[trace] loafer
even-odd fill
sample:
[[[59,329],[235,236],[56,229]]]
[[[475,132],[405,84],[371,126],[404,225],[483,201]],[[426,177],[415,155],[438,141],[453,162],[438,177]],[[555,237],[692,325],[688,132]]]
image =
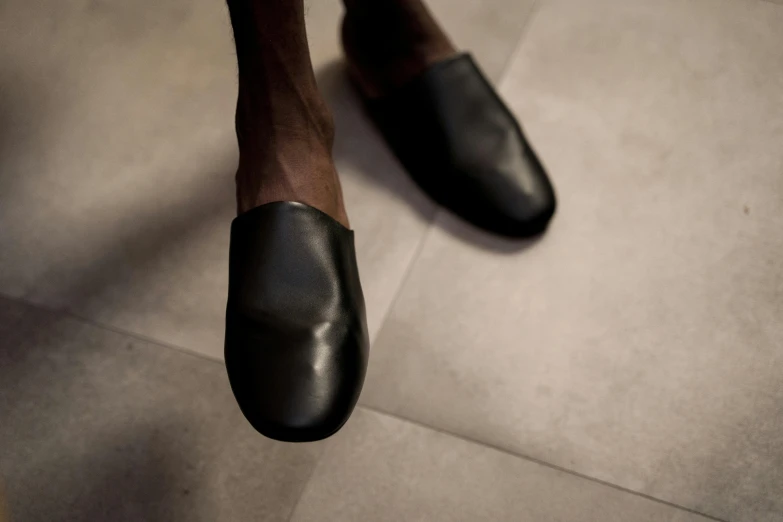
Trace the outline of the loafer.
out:
[[[301,203],[279,202],[263,205],[239,216],[232,222],[229,267],[229,289],[226,315],[225,362],[231,388],[243,414],[257,431],[269,438],[290,442],[305,442],[323,439],[337,432],[349,418],[358,400],[366,373],[369,345],[363,297],[356,260],[353,232],[319,210]]]
[[[514,237],[525,237],[539,234],[545,230],[556,209],[556,199],[553,187],[539,160],[525,138],[518,122],[469,54],[463,53],[433,65],[404,86],[378,99],[364,99],[367,112],[403,166],[422,189],[440,205],[477,226],[497,234]]]

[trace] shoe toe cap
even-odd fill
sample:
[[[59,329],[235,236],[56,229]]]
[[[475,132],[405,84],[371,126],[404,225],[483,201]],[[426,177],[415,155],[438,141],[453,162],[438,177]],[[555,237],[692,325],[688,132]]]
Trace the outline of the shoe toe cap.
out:
[[[346,333],[346,328],[331,324],[300,332],[263,325],[240,329],[226,339],[226,365],[232,389],[243,414],[255,429],[269,438],[290,442],[306,442],[324,439],[339,430],[349,417],[357,401],[363,383],[366,364],[366,356],[361,336]]]
[[[465,204],[459,213],[480,227],[505,236],[521,238],[536,236],[546,230],[556,210],[556,197],[553,189],[545,175],[538,175],[528,172],[522,182],[514,183],[504,182],[501,187],[494,184],[472,192],[471,200]],[[501,175],[495,175],[496,179],[502,179]]]
[[[520,193],[514,205],[498,206],[499,214],[497,218],[499,227],[506,235],[518,237],[526,237],[538,235],[546,230],[556,210],[556,200],[552,190],[542,187],[533,193]]]

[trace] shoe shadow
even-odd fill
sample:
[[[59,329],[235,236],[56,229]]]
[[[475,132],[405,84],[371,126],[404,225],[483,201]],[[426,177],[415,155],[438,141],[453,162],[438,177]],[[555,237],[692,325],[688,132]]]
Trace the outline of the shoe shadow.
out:
[[[365,113],[362,103],[349,79],[343,61],[335,60],[316,71],[317,82],[334,115],[337,134],[333,150],[335,162],[342,176],[349,172],[362,177],[362,182],[367,181],[403,201],[423,219],[440,228],[459,240],[482,249],[504,254],[515,254],[533,245],[538,239],[510,239],[499,237],[470,225],[434,203],[424,193],[411,179],[386,145],[384,140]]]
[[[333,61],[319,70],[317,74],[318,85],[333,113],[337,130],[333,151],[335,163],[342,176],[356,173],[361,177],[360,182],[368,181],[402,200],[422,218],[428,221],[432,220],[438,208],[408,176],[364,112],[361,102],[349,80],[342,61]]]

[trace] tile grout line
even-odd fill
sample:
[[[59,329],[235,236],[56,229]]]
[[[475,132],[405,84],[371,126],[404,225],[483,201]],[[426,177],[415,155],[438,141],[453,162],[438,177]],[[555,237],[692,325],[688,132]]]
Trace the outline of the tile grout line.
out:
[[[716,522],[731,522],[705,513],[639,492],[526,455],[480,440],[395,414],[374,406],[370,406],[360,403],[356,407],[390,418],[483,447],[585,480],[628,494],[639,497],[682,511],[703,517]],[[0,297],[8,300],[43,312],[55,314],[81,322],[90,326],[133,338],[162,348],[171,349],[184,355],[193,356],[207,363],[222,364],[220,361],[169,343],[165,343],[148,337],[94,321],[64,309],[51,308],[17,297],[13,297],[0,292]],[[293,518],[296,510],[305,494],[330,444],[326,442],[323,450],[316,462],[286,520],[290,522]],[[420,253],[421,247],[434,227],[430,227],[421,240],[416,256]],[[412,268],[412,262],[406,275],[405,280]]]
[[[324,446],[320,454],[316,460],[308,476],[300,490],[300,492],[292,506],[288,515],[285,519],[288,522],[293,522],[297,510],[300,504],[312,482],[318,468],[321,467],[325,454],[331,444],[331,438],[324,443]]]
[[[371,356],[373,346],[380,336],[400,297],[405,286],[411,275],[415,265],[421,254],[427,241],[433,232],[436,226],[436,221],[443,211],[441,207],[436,205],[432,217],[429,221],[425,230],[416,246],[398,286],[393,295],[389,305],[384,313],[374,337],[371,341],[370,352]]]
[[[541,0],[534,0],[527,14],[526,20],[522,28],[519,36],[501,71],[501,73],[497,82],[497,89],[500,90],[507,77],[514,62],[521,52],[522,44],[537,13],[541,2]]]
[[[65,308],[52,307],[44,305],[19,297],[10,296],[0,292],[0,297],[9,301],[35,309],[47,313],[59,315],[63,317],[78,321],[93,327],[108,331],[113,333],[130,337],[140,341],[176,351],[184,355],[192,356],[204,361],[217,364],[224,364],[221,360],[209,357],[199,352],[188,349],[184,347],[163,341],[111,325],[107,324],[85,317]]]
[[[452,432],[415,420],[398,415],[373,406],[359,404],[357,407],[391,419],[406,423],[434,432],[451,437],[492,450],[557,471],[625,493],[692,514],[697,515],[716,522],[731,522],[730,520],[720,518],[668,501],[606,481],[523,454],[515,452],[497,445]]]

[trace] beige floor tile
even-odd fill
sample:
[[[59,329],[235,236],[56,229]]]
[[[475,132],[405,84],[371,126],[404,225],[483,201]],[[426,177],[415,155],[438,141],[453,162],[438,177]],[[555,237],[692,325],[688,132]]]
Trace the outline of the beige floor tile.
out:
[[[727,519],[769,521],[783,518],[783,441],[783,350],[783,175],[783,8],[769,3],[708,0],[647,2],[640,0],[552,1],[543,3],[501,88],[522,121],[558,187],[560,209],[549,232],[540,241],[522,245],[488,238],[444,214],[423,249],[376,343],[363,400],[369,405]]]
[[[124,3],[82,0],[8,1],[0,5],[0,176],[0,243],[10,246],[0,250],[0,292],[55,307],[64,307],[97,321],[220,358],[222,350],[228,231],[233,212],[235,62],[227,17],[221,1],[198,0]],[[337,0],[308,0],[308,26],[317,76],[336,113],[338,134],[335,152],[357,240],[372,335],[377,332],[435,209],[405,176],[364,119],[342,75],[337,35],[341,7]],[[473,50],[496,80],[517,43],[533,0],[463,1],[457,10],[451,0],[439,0],[433,4],[457,42]]]
[[[237,409],[221,364],[154,345],[51,314],[11,305],[0,308],[3,318],[14,312],[23,320],[0,337],[0,482],[4,482],[12,521],[40,522],[157,521],[286,521],[313,470],[324,445],[288,445],[267,440],[253,431]]]
[[[292,518],[292,522],[338,520],[342,522],[427,521],[445,521],[628,522],[701,522],[709,519],[665,505],[481,446],[365,410],[358,410],[347,426],[328,447]]]
[[[0,292],[29,298],[50,306],[67,307],[88,317],[214,355],[220,354],[221,311],[226,285],[227,229],[231,219],[236,147],[231,133],[235,68],[227,18],[220,3],[200,0],[126,3],[79,0],[28,2],[10,0],[0,6],[0,67],[3,91],[0,190],[0,243],[11,246],[0,251]]]

